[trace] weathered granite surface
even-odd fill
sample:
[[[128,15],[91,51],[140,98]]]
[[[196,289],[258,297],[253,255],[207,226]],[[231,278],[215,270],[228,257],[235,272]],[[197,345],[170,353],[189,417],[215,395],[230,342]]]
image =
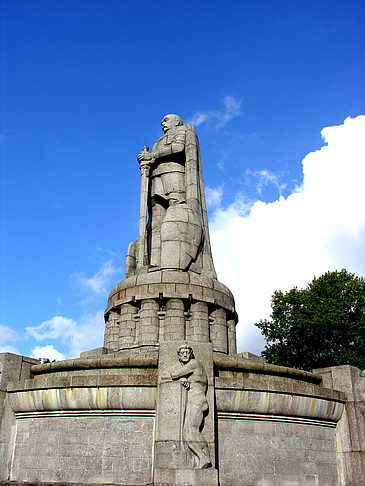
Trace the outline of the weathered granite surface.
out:
[[[97,482],[128,485],[151,484],[219,484],[223,485],[276,484],[297,480],[297,484],[339,484],[336,459],[335,427],[346,399],[344,394],[321,386],[318,375],[257,362],[237,356],[222,357],[220,353],[212,353],[210,343],[190,343],[198,361],[203,364],[207,379],[206,397],[208,405],[201,432],[209,448],[212,467],[201,470],[188,466],[192,454],[184,448],[184,423],[181,431],[181,411],[187,410],[181,400],[183,386],[176,374],[176,365],[182,366],[176,351],[187,342],[162,342],[159,350],[135,350],[93,357],[36,365],[32,367],[33,378],[8,383],[8,395],[15,421],[14,454],[11,466],[11,479],[41,482],[82,480],[85,485]],[[178,460],[186,461],[179,467]]]
[[[159,375],[155,445],[155,461],[154,484],[159,485],[166,484],[166,478],[170,478],[169,482],[178,481],[178,476],[187,484],[217,484],[217,472],[215,468],[215,455],[214,384],[212,350],[212,345],[208,343],[197,343],[192,347],[186,342],[165,342],[160,345],[159,356]],[[190,470],[200,470],[183,475],[182,471]]]
[[[208,224],[203,182],[199,142],[194,127],[184,123],[178,115],[170,114],[164,117],[161,123],[164,134],[154,145],[151,154],[146,145],[137,157],[141,171],[141,198],[139,236],[136,242],[132,242],[129,247],[126,264],[126,277],[153,269],[175,269],[185,271],[189,270],[215,278],[215,273],[210,245]]]
[[[344,414],[338,424],[338,436],[339,470],[342,483],[347,485],[360,486],[364,485],[365,471],[365,370],[362,371],[355,367],[345,365],[329,368],[325,368],[314,370],[316,374],[322,377],[324,386],[337,389],[345,393],[347,397]]]
[[[9,396],[6,391],[9,382],[17,380],[23,380],[30,377],[30,370],[31,366],[39,362],[38,360],[17,355],[10,353],[0,353],[0,479],[7,479],[10,472],[11,458],[13,451],[14,443],[14,439],[16,431],[14,421],[14,414],[9,402]]]
[[[196,342],[212,342],[214,351],[226,353],[236,353],[236,326],[238,318],[235,309],[235,303],[232,294],[226,286],[215,279],[197,274],[193,272],[181,272],[174,270],[164,271],[160,270],[128,278],[116,285],[109,295],[108,304],[105,314],[106,324],[104,346],[110,352],[148,346],[158,347],[160,341],[185,340]]]

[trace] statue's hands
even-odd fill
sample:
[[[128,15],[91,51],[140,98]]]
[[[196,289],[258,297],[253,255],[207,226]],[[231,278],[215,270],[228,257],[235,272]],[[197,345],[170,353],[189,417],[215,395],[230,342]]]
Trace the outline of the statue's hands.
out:
[[[137,159],[139,163],[140,166],[151,165],[154,161],[154,159],[151,153],[145,150],[144,150],[138,154]]]
[[[189,381],[185,378],[181,378],[180,381],[180,382],[185,389],[188,390],[190,389],[190,385]]]

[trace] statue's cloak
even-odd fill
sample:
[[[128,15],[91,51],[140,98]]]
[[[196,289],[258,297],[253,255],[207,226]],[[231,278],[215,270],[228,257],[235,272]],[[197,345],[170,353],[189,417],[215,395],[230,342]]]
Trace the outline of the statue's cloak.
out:
[[[204,189],[202,171],[201,156],[199,142],[196,132],[193,126],[189,124],[182,125],[186,130],[185,153],[186,162],[185,167],[186,202],[200,218],[203,230],[203,235],[202,248],[195,263],[190,267],[194,271],[194,265],[198,273],[201,267],[201,273],[212,278],[216,278],[216,274],[213,261],[210,242],[207,213]]]

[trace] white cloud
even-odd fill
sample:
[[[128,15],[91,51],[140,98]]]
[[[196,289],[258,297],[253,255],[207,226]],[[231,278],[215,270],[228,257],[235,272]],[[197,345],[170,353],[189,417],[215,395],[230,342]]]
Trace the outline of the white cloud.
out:
[[[39,341],[46,339],[53,339],[66,338],[70,336],[77,325],[73,319],[67,318],[60,316],[56,316],[51,319],[44,322],[37,326],[32,327],[26,327],[27,334]]]
[[[43,322],[37,326],[30,326],[26,328],[27,334],[38,341],[51,340],[57,340],[68,347],[67,358],[78,357],[80,352],[102,346],[103,341],[104,325],[103,311],[100,310],[93,314],[85,314],[81,316],[77,322],[75,320],[61,316],[55,316],[49,320]],[[41,356],[45,358],[50,356]]]
[[[232,96],[225,96],[222,101],[223,108],[217,110],[213,110],[199,111],[194,113],[192,117],[188,121],[188,123],[198,126],[202,125],[204,123],[208,124],[213,123],[217,129],[224,127],[229,121],[238,116],[242,114],[242,100],[238,100]]]
[[[91,277],[86,277],[84,273],[80,273],[76,272],[71,275],[71,279],[72,283],[80,288],[85,291],[91,292],[92,296],[105,296],[108,292],[110,290],[112,277],[116,274],[121,272],[120,268],[114,266],[113,260],[108,260],[102,264],[96,273]]]
[[[12,329],[11,328],[0,324],[0,343],[6,343],[16,341],[18,337],[16,331]]]
[[[33,355],[40,357],[50,358],[59,360],[69,358],[78,357],[82,351],[88,350],[103,346],[104,322],[103,310],[98,310],[82,314],[79,318],[75,319],[58,315],[35,326],[30,326],[26,327],[27,337],[33,338],[38,342],[48,341],[45,346],[36,346],[32,351]],[[105,253],[112,256],[113,258],[103,262],[93,276],[88,277],[83,273],[76,272],[72,274],[70,278],[73,285],[78,291],[82,291],[82,295],[86,295],[85,300],[80,303],[88,305],[88,310],[90,310],[99,297],[106,298],[112,286],[112,279],[115,274],[121,273],[121,269],[114,264],[114,259],[116,256],[113,252],[101,248],[97,248],[96,253],[96,258],[104,258]],[[57,303],[59,307],[63,307],[62,300],[59,296]],[[54,345],[58,348],[62,349],[62,353],[54,348]],[[49,341],[55,341],[51,345]],[[60,358],[61,353],[64,358]]]
[[[197,111],[199,112],[196,112],[188,122],[188,123],[192,124],[196,126],[200,126],[203,123],[207,121],[210,117],[212,112],[203,112]]]
[[[270,314],[270,298],[275,289],[287,290],[295,286],[304,287],[314,276],[318,276],[329,270],[345,268],[359,275],[365,274],[365,192],[363,187],[365,178],[365,116],[359,116],[353,119],[347,118],[343,125],[324,128],[321,133],[326,145],[319,150],[308,154],[303,161],[303,183],[285,200],[283,196],[271,203],[257,201],[248,207],[240,194],[229,208],[217,208],[211,219],[211,237],[214,257],[219,279],[230,287],[235,296],[240,320],[238,329],[239,349],[258,353],[263,349],[264,341],[254,323]]]
[[[79,320],[78,324],[70,340],[70,355],[75,356],[79,356],[80,352],[96,348],[103,346],[105,322],[104,321],[104,313],[102,309],[96,312],[83,315]]]
[[[271,185],[275,186],[278,190],[281,196],[282,190],[286,188],[286,184],[281,181],[281,177],[277,174],[265,169],[259,171],[255,170],[248,169],[244,172],[248,180],[254,180],[256,184],[256,190],[259,195],[262,196],[263,190],[267,186]]]
[[[0,353],[6,353],[21,354],[19,350],[15,347],[10,345],[3,345],[5,346],[0,346]]]
[[[221,204],[223,195],[223,186],[220,186],[216,188],[212,188],[208,186],[205,189],[206,204],[210,207],[218,206]]]
[[[31,357],[38,359],[43,358],[49,358],[51,362],[52,361],[55,360],[59,361],[60,360],[64,360],[65,358],[64,354],[61,353],[55,349],[53,345],[48,344],[44,346],[38,346],[34,347],[31,351]]]

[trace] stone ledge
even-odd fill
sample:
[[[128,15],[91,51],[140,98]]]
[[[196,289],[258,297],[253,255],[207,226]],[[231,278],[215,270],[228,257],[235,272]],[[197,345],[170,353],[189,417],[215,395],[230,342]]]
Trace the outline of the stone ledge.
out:
[[[50,373],[58,371],[67,371],[89,369],[118,368],[157,368],[158,360],[157,355],[148,357],[140,356],[121,356],[116,353],[114,353],[95,358],[92,357],[88,358],[79,358],[54,362],[32,366],[31,372],[36,375],[46,373]]]
[[[262,417],[269,416],[296,417],[303,417],[308,420],[321,420],[333,422],[338,422],[342,414],[345,403],[332,398],[301,395],[300,394],[280,393],[273,391],[216,389],[216,401],[217,411],[236,414],[241,414],[253,417],[257,415]]]
[[[95,483],[86,482],[81,483],[59,482],[42,482],[34,481],[30,482],[26,481],[0,481],[0,486],[121,486],[122,483],[105,483],[107,482],[99,483],[101,482]],[[137,484],[129,485],[123,484],[123,486],[146,486],[144,485],[135,485]]]
[[[273,392],[280,394],[285,394],[306,396],[318,398],[325,398],[343,402],[347,399],[344,393],[336,390],[331,389],[305,381],[295,380],[290,377],[266,374],[257,374],[248,372],[226,371],[219,371],[219,375],[215,379],[215,388],[221,390],[239,390],[250,391]]]
[[[302,370],[284,367],[265,363],[261,363],[243,358],[238,356],[227,356],[223,357],[214,355],[214,363],[218,370],[242,371],[272,375],[282,376],[286,377],[318,384],[322,383],[322,378],[315,374]]]
[[[50,389],[57,389],[68,388],[72,389],[81,388],[123,387],[152,387],[157,386],[157,369],[156,372],[153,376],[139,375],[134,375],[130,376],[126,375],[116,375],[112,376],[108,375],[100,376],[82,376],[60,377],[44,377],[45,379],[37,379],[22,380],[15,382],[9,382],[7,389],[8,392],[23,391]]]
[[[82,410],[155,410],[156,406],[156,402],[157,386],[131,386],[129,387],[103,387],[75,388],[62,388],[23,390],[9,392],[10,405],[14,412],[26,412]]]

